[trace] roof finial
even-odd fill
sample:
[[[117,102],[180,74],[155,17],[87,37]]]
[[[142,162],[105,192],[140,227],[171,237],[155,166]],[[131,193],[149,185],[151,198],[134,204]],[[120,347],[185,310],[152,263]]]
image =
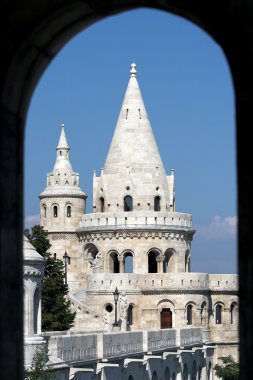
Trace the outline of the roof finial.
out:
[[[137,64],[133,63],[131,65],[130,75],[131,73],[130,77],[136,77],[137,70],[136,69],[136,65]]]
[[[64,128],[64,124],[62,122],[61,127]]]

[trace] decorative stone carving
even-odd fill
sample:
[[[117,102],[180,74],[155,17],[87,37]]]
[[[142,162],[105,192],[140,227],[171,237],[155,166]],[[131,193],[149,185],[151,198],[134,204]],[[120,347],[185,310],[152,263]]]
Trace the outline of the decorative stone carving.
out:
[[[101,272],[103,269],[103,260],[102,253],[98,251],[95,258],[90,258],[89,260],[90,266],[94,273]]]

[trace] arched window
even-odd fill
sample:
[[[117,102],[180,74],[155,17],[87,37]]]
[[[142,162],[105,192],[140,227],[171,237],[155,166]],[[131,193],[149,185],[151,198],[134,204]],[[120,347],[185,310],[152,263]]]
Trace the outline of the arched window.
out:
[[[217,304],[215,308],[215,323],[217,324],[221,324],[222,322],[222,306],[219,304]]]
[[[189,304],[188,306],[187,304],[186,315],[187,321],[187,325],[192,325],[192,316],[193,308],[191,304]]]
[[[206,301],[202,302],[200,312],[201,321],[201,325],[206,325],[206,302],[204,302]]]
[[[43,205],[42,207],[43,213],[43,217],[46,218],[47,214],[47,210],[46,205]]]
[[[66,211],[68,219],[69,218],[71,217],[71,207],[72,206],[68,205]]]
[[[133,305],[130,304],[127,310],[127,322],[128,326],[131,326],[133,323]]]
[[[234,301],[231,305],[230,310],[230,323],[232,324],[237,323],[236,306],[237,305]]]
[[[58,217],[58,208],[55,204],[55,206],[53,206],[53,217],[56,218]]]
[[[130,196],[126,196],[124,199],[124,211],[128,212],[133,210],[133,207],[132,202],[133,204],[132,197]]]
[[[102,196],[100,199],[100,210],[103,214],[104,210],[104,199]]]
[[[160,211],[160,198],[161,200],[160,196],[155,196],[154,199],[154,211]]]
[[[124,254],[124,272],[127,273],[133,273],[133,256],[131,252],[128,252]]]
[[[156,371],[153,371],[152,378],[152,380],[158,380],[158,376]]]
[[[134,380],[134,379],[132,375],[131,374],[128,378],[128,380]]]
[[[34,315],[34,320],[33,318],[34,326],[34,334],[37,334],[41,331],[38,331],[40,324],[40,316],[39,311],[40,313],[40,293],[39,288],[36,288],[34,295]]]
[[[153,251],[150,251],[148,255],[148,273],[156,273],[158,272],[157,263],[156,256],[157,258],[157,253]]]
[[[116,252],[111,252],[109,255],[109,272],[112,273],[119,273],[119,268],[120,270],[119,266],[118,253]]]

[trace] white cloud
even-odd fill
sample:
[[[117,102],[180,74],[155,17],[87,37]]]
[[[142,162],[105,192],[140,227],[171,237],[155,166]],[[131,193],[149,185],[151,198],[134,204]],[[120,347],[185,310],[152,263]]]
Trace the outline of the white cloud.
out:
[[[38,214],[34,215],[30,215],[26,216],[24,221],[25,227],[25,228],[29,228],[35,225],[35,224],[39,224],[40,219],[40,215]]]
[[[207,240],[225,240],[232,239],[236,237],[237,229],[237,216],[228,216],[223,218],[219,216],[215,216],[212,220],[210,224],[206,226],[198,226],[196,227],[197,233],[199,236]]]

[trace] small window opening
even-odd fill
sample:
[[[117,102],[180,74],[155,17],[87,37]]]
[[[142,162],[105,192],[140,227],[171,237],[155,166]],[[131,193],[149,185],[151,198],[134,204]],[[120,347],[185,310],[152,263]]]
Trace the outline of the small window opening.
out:
[[[111,304],[107,304],[105,308],[108,313],[111,313],[113,309],[113,306]]]
[[[133,256],[131,252],[127,252],[126,254],[125,252],[124,259],[124,273],[133,273]]]
[[[148,260],[148,273],[157,273],[158,269],[157,267],[157,263],[156,256],[157,256],[156,252],[152,251],[150,253],[149,251]]]
[[[192,305],[188,305],[187,308],[187,325],[192,325],[192,312],[193,308]]]
[[[104,204],[104,199],[102,196],[100,199],[100,208],[101,212],[104,212],[104,206],[105,202]]]
[[[71,216],[71,207],[69,204],[67,207],[67,217],[70,218]]]
[[[46,218],[47,214],[47,210],[46,205],[43,205],[43,217]]]
[[[127,312],[127,323],[130,327],[133,323],[133,306],[131,305],[129,305]]]
[[[53,208],[53,214],[54,218],[57,218],[58,216],[58,208],[59,207],[55,206]]]
[[[154,211],[160,211],[160,197],[159,196],[155,196],[154,201]]]
[[[141,111],[142,110],[138,109],[139,113],[139,119],[143,118],[141,116]]]
[[[62,151],[60,151],[60,157],[62,155]]]
[[[126,196],[124,199],[124,211],[128,212],[133,210],[133,204],[132,197],[130,196]]]
[[[129,109],[126,109],[126,119],[128,119],[128,115]]]
[[[217,306],[216,304],[215,313],[215,318],[216,324],[221,324],[222,322],[222,307],[219,303]]]

